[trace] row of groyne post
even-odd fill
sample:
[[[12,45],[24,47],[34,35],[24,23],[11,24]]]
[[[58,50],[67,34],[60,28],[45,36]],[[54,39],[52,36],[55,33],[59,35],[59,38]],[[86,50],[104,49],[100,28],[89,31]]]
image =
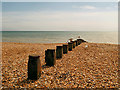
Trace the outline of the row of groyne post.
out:
[[[73,50],[73,49],[79,45],[84,42],[87,42],[82,39],[78,39],[73,41],[71,39],[71,41],[67,43],[62,45],[63,46],[56,46],[56,50],[54,49],[49,49],[45,50],[45,60],[46,66],[54,66],[56,63],[56,59],[61,59],[63,55],[63,54],[67,54],[68,52]],[[38,55],[29,55],[28,66],[28,79],[32,80],[36,80],[40,78],[39,77],[41,76],[42,67],[41,66],[40,56]]]

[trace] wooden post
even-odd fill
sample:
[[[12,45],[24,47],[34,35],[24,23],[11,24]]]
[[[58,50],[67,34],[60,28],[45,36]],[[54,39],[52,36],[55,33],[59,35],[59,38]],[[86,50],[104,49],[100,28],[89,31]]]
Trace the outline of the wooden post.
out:
[[[68,50],[71,51],[72,51],[73,45],[72,41],[71,43],[70,41],[68,44]]]
[[[78,43],[79,46],[82,42],[82,39],[77,39]]]
[[[45,58],[46,66],[54,66],[56,62],[56,59],[55,55],[56,57],[55,53],[55,49],[47,49],[45,52]]]
[[[78,44],[77,40],[75,40],[76,46],[78,46]]]
[[[63,46],[57,46],[56,49],[56,59],[58,59],[62,58],[63,52]]]
[[[77,39],[77,42],[79,46],[80,44],[79,39]]]
[[[63,45],[63,54],[67,54],[68,52],[68,45]]]
[[[81,43],[86,42],[85,40],[81,39],[80,38]]]
[[[76,42],[74,41],[72,41],[73,45],[73,48],[75,48],[76,44]]]
[[[41,56],[35,55],[29,55],[28,68],[28,79],[35,80],[39,79],[39,78],[41,75],[41,63],[39,57]]]

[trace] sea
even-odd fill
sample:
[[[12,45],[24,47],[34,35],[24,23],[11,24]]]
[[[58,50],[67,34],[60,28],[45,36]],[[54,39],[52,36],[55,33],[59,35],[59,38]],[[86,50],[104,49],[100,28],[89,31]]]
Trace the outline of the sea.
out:
[[[116,31],[1,31],[0,33],[2,34],[2,38],[1,36],[2,42],[11,42],[26,43],[64,43],[68,42],[70,38],[74,38],[72,39],[75,40],[79,37],[78,36],[86,41],[90,42],[91,43],[105,43],[114,44],[118,44],[118,32]]]

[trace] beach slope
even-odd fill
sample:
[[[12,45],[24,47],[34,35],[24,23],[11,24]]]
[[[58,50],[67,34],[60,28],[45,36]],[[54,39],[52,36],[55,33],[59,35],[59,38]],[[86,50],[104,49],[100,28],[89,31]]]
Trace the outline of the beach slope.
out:
[[[91,88],[89,87],[96,88],[118,88],[118,45],[116,44],[111,44],[91,43],[83,43],[72,50],[74,51],[69,51],[68,54],[64,54],[62,59],[56,60],[56,65],[53,67],[44,67],[45,63],[45,50],[48,49],[55,49],[57,45],[58,46],[63,44],[61,43],[47,44],[27,43],[21,43],[3,42],[2,45],[2,84],[4,88],[6,87],[13,88],[13,87],[17,88],[21,88],[25,87],[26,88],[46,88],[44,87],[53,88],[86,88],[84,87]],[[27,80],[27,72],[28,56],[32,54],[36,54],[40,55],[40,58],[42,66],[42,73],[41,77],[37,81],[33,81]]]

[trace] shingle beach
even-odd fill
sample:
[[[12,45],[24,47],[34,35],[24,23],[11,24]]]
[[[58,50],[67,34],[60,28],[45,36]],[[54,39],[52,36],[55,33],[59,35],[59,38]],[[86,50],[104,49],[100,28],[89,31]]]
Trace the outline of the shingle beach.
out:
[[[76,47],[71,51],[68,52],[68,54],[63,54],[63,55],[62,59],[56,59],[56,63],[54,67],[44,67],[45,63],[45,50],[48,49],[54,49],[57,47],[55,46],[63,45],[63,43],[38,44],[39,43],[19,43],[7,42],[3,42],[2,45],[2,87],[5,88],[118,88],[118,45],[116,44],[111,44],[91,43],[83,43]],[[30,54],[35,54],[40,55],[40,57],[42,68],[42,72],[41,77],[37,80],[35,81],[31,80],[27,80],[27,71],[28,59]]]

